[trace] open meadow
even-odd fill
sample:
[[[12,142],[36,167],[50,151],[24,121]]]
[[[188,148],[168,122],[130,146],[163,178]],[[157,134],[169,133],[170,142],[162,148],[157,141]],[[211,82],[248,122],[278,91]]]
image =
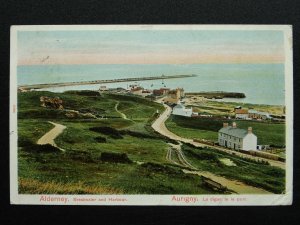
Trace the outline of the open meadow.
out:
[[[19,162],[19,193],[78,194],[117,194],[121,193],[134,194],[167,194],[176,193],[205,194],[214,193],[214,191],[201,186],[199,176],[184,174],[179,167],[171,165],[166,161],[165,157],[168,147],[166,139],[157,135],[149,129],[149,122],[158,110],[163,110],[163,106],[141,98],[126,96],[106,95],[100,96],[96,91],[92,96],[90,92],[52,93],[48,92],[28,92],[19,94],[19,118],[18,122],[19,144],[18,158]],[[68,118],[64,115],[67,111],[41,107],[40,99],[41,95],[51,97],[60,97],[63,101],[64,109],[86,112],[97,113],[97,119],[87,118]],[[51,146],[42,147],[36,144],[37,140],[54,126],[47,122],[51,121],[67,126],[64,131],[55,141],[58,146],[66,151],[63,152]],[[100,127],[108,127],[112,129],[110,133],[96,130]],[[119,112],[124,113],[128,119],[123,119]],[[114,107],[119,103],[118,112]]]

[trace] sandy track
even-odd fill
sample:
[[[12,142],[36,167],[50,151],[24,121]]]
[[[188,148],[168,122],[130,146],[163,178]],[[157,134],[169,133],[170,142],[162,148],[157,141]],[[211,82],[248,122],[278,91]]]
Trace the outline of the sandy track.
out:
[[[226,178],[219,176],[216,175],[206,171],[192,171],[184,169],[183,168],[183,172],[187,174],[195,174],[200,176],[204,176],[211,179],[212,180],[217,182],[238,194],[274,194],[272,193],[267,191],[261,188],[259,188],[247,185],[244,183],[239,181],[226,179]]]
[[[172,111],[172,110],[169,106],[165,105],[164,104],[165,110],[157,119],[152,125],[152,128],[156,131],[165,136],[171,139],[184,142],[189,142],[190,140],[186,138],[183,138],[173,133],[166,128],[165,123],[165,122],[169,117]]]
[[[48,121],[50,123],[55,126],[53,128],[40,138],[37,142],[37,144],[42,145],[49,144],[53,146],[57,147],[57,146],[54,140],[55,140],[55,138],[61,134],[66,127],[66,126],[52,122]]]
[[[115,110],[120,114],[123,119],[128,120],[129,120],[125,114],[118,110],[118,107],[120,102],[118,101],[115,106]]]

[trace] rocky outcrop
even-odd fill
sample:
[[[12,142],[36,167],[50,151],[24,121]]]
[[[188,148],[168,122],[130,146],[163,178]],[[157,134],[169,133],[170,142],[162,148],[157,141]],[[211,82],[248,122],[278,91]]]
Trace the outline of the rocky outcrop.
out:
[[[65,116],[69,118],[90,118],[97,119],[97,117],[93,114],[89,112],[81,112],[76,110],[68,109],[64,109],[63,104],[63,100],[58,97],[53,97],[55,98],[45,96],[41,96],[40,98],[41,106],[44,107],[53,109],[62,110],[65,112]]]
[[[53,98],[45,96],[41,96],[40,98],[41,106],[44,107],[56,109],[63,110],[64,108],[62,104],[63,104],[63,102],[59,97],[55,97]]]
[[[65,116],[69,118],[90,118],[97,119],[97,117],[91,113],[80,113],[79,111],[73,110],[66,110]]]

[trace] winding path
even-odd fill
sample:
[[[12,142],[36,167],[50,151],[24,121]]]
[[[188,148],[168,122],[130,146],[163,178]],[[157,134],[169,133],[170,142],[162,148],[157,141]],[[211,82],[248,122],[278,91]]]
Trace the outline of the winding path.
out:
[[[165,111],[156,119],[152,125],[152,128],[156,131],[162,135],[167,137],[173,140],[184,142],[186,143],[192,141],[191,139],[183,138],[169,131],[165,125],[166,120],[168,119],[172,111],[171,107],[167,106],[168,105],[163,104],[165,108]]]
[[[128,119],[126,115],[120,111],[119,112],[118,107],[120,102],[118,100],[115,106],[115,110],[120,114],[123,119],[127,120],[131,120],[129,119]]]
[[[66,127],[66,126],[52,122],[48,121],[50,123],[55,126],[53,128],[40,138],[37,142],[37,144],[42,145],[49,144],[53,146],[58,147],[55,142],[55,138],[61,134]],[[62,150],[64,149],[59,148]]]

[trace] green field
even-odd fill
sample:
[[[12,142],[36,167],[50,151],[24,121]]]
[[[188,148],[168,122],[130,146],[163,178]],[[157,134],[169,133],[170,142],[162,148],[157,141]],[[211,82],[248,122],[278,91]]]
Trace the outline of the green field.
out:
[[[270,105],[258,104],[244,103],[238,102],[212,101],[206,101],[204,104],[204,106],[209,108],[212,109],[216,108],[217,109],[221,109],[222,112],[226,112],[226,111],[234,113],[233,112],[233,111],[236,106],[240,106],[245,109],[249,109],[251,108],[259,111],[271,113],[270,114],[280,115],[284,114],[283,111],[283,106],[277,105]],[[201,110],[203,106],[199,107],[200,112]]]
[[[18,94],[19,102],[18,122],[19,144],[18,158],[19,188],[20,193],[43,193],[102,194],[106,193],[147,194],[173,194],[177,193],[188,194],[207,194],[216,192],[202,186],[198,176],[184,174],[179,167],[173,166],[166,161],[165,157],[168,146],[166,139],[155,134],[150,128],[150,123],[157,110],[163,111],[162,105],[138,97],[107,94],[101,96],[96,93],[84,92],[53,93],[49,92],[29,92]],[[60,97],[63,101],[64,109],[93,113],[99,117],[108,117],[104,119],[67,118],[64,111],[40,107],[39,96]],[[66,152],[56,151],[45,151],[35,144],[37,140],[53,127],[48,121],[59,123],[67,127],[64,131],[55,141],[59,147],[63,148]],[[101,159],[102,152],[116,154],[126,153],[131,163],[105,161]],[[94,127],[109,127],[123,132],[120,139],[116,139],[109,135],[96,132],[90,129]],[[119,101],[118,110],[126,115],[128,120],[122,119],[115,107]]]
[[[271,105],[255,104],[236,102],[213,101],[210,100],[200,100],[202,101],[191,102],[193,103],[188,103],[187,107],[193,107],[193,111],[203,115],[224,116],[229,117],[227,116],[234,117],[235,117],[234,108],[238,106],[239,106],[245,109],[253,109],[264,112],[268,112],[270,114],[280,116],[284,114],[284,107],[279,105]]]
[[[217,191],[204,186],[199,176],[183,173],[180,167],[171,164],[165,159],[169,147],[167,139],[155,133],[151,127],[151,123],[156,117],[156,111],[163,112],[163,106],[140,97],[110,94],[100,95],[96,92],[86,91],[74,91],[65,93],[35,92],[18,93],[18,146],[19,193],[50,194],[138,194],[217,194]],[[191,163],[203,170],[209,171],[224,176],[244,181],[277,193],[282,191],[282,171],[278,171],[272,167],[265,165],[245,160],[241,160],[235,156],[231,156],[235,162],[240,163],[238,170],[241,176],[235,176],[236,172],[232,168],[228,168],[197,156],[197,149],[189,149],[185,146],[183,150]],[[56,144],[65,151],[61,151],[54,147],[45,145],[41,146],[36,144],[37,140],[54,126],[47,121],[55,122],[68,127],[55,140]],[[65,111],[41,107],[40,96],[61,97]],[[202,123],[187,126],[185,121],[174,121],[168,120],[168,126],[173,122],[176,128],[190,130],[191,134],[198,131]],[[66,110],[75,110],[81,113],[92,113],[98,119],[80,116],[72,118],[66,117]],[[208,137],[214,135],[217,131],[202,129]],[[125,114],[127,119],[122,118],[120,112]],[[276,170],[274,174],[268,171],[272,169]],[[273,180],[278,176],[278,182]],[[255,172],[255,166],[259,172]],[[256,182],[251,183],[252,178]],[[269,182],[269,187],[265,182]]]
[[[172,116],[167,120],[166,125],[169,130],[175,133],[180,136],[188,138],[205,139],[213,141],[217,141],[218,135],[218,130],[222,127],[224,122],[231,124],[232,122],[236,122],[236,123],[239,128],[246,129],[252,126],[253,132],[258,138],[258,144],[272,145],[281,147],[285,145],[285,125],[281,123],[261,122],[255,121],[233,120],[228,120],[205,118],[193,118],[177,116]]]

